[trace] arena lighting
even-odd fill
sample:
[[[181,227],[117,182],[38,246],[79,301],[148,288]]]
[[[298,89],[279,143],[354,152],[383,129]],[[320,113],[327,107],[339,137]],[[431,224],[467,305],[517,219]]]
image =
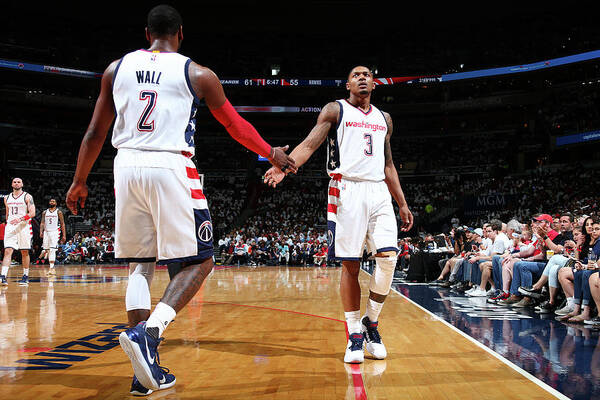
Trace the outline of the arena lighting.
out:
[[[272,64],[274,65],[271,65],[271,75],[273,76],[277,76],[279,74],[280,70],[280,66],[276,64]]]

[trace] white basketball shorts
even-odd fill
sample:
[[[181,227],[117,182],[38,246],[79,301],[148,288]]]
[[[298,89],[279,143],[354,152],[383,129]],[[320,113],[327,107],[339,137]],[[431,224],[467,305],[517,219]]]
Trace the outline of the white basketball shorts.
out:
[[[337,177],[329,182],[328,225],[329,259],[346,260],[361,260],[365,244],[369,253],[374,254],[386,251],[398,251],[397,244],[397,221],[391,201],[391,196],[385,182],[361,181],[355,181]]]
[[[114,170],[115,198],[115,258],[123,262],[146,262],[159,261],[167,263],[178,262],[199,262],[213,256],[213,229],[206,199],[203,193],[199,176],[194,163],[184,155],[170,152],[163,152],[120,149],[115,159]]]
[[[42,247],[44,250],[55,249],[58,247],[58,243],[60,235],[60,231],[58,230],[54,230],[56,231],[44,231],[43,238],[43,245]]]
[[[12,248],[15,250],[31,250],[32,233],[32,229],[30,220],[22,222],[16,225],[9,224],[11,223],[6,224],[4,242],[4,248]]]

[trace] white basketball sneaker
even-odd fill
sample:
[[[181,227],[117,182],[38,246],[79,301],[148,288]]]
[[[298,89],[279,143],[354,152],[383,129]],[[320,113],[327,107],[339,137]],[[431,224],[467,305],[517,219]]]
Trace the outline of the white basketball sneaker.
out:
[[[346,363],[362,363],[364,360],[364,356],[363,343],[364,337],[362,333],[353,333],[349,335],[348,344],[345,352],[344,361]]]
[[[366,315],[361,319],[362,331],[365,337],[366,347],[367,351],[372,354],[374,358],[379,359],[385,359],[387,355],[387,351],[382,341],[378,331],[378,322],[372,322]]]

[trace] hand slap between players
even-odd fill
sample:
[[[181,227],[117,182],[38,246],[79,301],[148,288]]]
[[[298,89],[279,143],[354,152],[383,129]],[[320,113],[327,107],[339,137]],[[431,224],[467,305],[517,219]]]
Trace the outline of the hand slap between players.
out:
[[[264,183],[274,188],[283,180],[286,174],[278,168],[276,167],[271,167],[265,174],[264,179]]]
[[[66,204],[69,209],[74,215],[78,214],[77,204],[79,203],[80,208],[84,208],[85,204],[88,194],[88,189],[86,184],[78,182],[73,182],[69,189],[67,193],[66,200]]]
[[[289,145],[282,147],[273,147],[272,150],[273,150],[272,154],[269,158],[269,162],[275,167],[276,167],[285,173],[296,173],[297,169],[295,161],[290,156],[285,153],[289,148]]]

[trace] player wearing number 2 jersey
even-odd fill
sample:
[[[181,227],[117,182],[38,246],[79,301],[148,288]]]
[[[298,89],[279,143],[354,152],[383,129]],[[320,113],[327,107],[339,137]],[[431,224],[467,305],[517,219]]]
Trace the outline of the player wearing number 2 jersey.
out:
[[[29,284],[28,273],[29,275],[30,260],[29,251],[31,248],[32,233],[31,220],[35,215],[35,207],[33,198],[30,194],[23,191],[23,182],[21,178],[14,178],[12,181],[12,193],[8,194],[4,199],[4,203],[6,211],[6,223],[4,244],[5,248],[0,277],[0,285],[7,285],[7,277],[13,252],[15,250],[21,250],[23,273],[22,279],[18,283],[24,287]]]
[[[150,44],[149,49],[135,51],[112,63],[103,74],[100,94],[88,129],[81,145],[74,179],[67,195],[67,205],[76,214],[78,204],[83,207],[87,194],[86,179],[102,147],[111,124],[115,119],[112,141],[118,152],[114,162],[115,202],[115,256],[129,263],[130,271],[125,302],[131,328],[119,335],[120,344],[129,357],[135,372],[131,390],[132,394],[148,394],[153,390],[163,389],[175,385],[175,377],[159,365],[157,348],[163,332],[175,316],[196,293],[213,267],[212,223],[197,170],[190,158],[194,153],[194,136],[196,129],[196,109],[203,98],[214,117],[225,127],[232,137],[249,149],[265,157],[275,166],[295,172],[295,162],[284,153],[287,148],[273,148],[265,142],[251,125],[239,116],[227,99],[217,75],[178,53],[183,36],[181,15],[172,7],[161,5],[149,11],[146,36]],[[180,262],[183,267],[172,279],[152,314],[149,288],[157,259],[165,263]]]
[[[364,361],[363,340],[368,350],[375,358],[382,359],[388,355],[378,332],[378,318],[385,299],[390,290],[397,258],[397,224],[391,201],[390,193],[399,205],[403,232],[412,228],[413,219],[406,202],[392,158],[390,142],[393,127],[391,117],[378,109],[369,102],[374,85],[371,70],[362,66],[356,66],[349,74],[347,85],[349,98],[326,104],[318,118],[317,123],[305,140],[290,153],[298,167],[304,164],[323,141],[327,140],[328,150],[327,171],[330,176],[328,212],[329,256],[342,261],[342,274],[340,291],[348,329],[349,339],[344,358],[344,362],[357,363]],[[361,318],[360,311],[361,290],[358,279],[360,261],[365,243],[371,253],[375,254],[376,266],[370,281],[370,293],[365,316]],[[265,182],[275,187],[284,177],[285,173],[273,167],[265,174]]]

